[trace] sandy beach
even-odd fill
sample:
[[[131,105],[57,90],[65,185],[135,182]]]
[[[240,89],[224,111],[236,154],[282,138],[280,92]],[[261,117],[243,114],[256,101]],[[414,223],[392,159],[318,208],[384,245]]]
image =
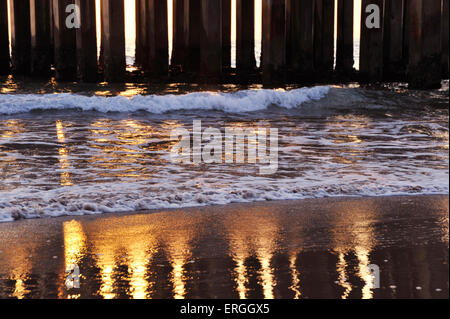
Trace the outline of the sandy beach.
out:
[[[0,298],[284,298],[448,298],[449,196],[400,196],[393,197],[312,199],[297,201],[265,202],[173,210],[136,212],[132,214],[114,214],[46,219],[26,220],[0,224]],[[65,270],[70,265],[77,265],[80,270],[80,289],[68,289],[65,284]],[[380,267],[380,288],[374,289],[369,268],[371,264]]]

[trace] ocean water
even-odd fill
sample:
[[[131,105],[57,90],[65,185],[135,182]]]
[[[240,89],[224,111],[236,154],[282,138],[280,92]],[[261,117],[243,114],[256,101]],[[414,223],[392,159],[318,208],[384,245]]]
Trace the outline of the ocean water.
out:
[[[48,93],[38,94],[16,89],[0,95],[0,222],[6,222],[26,218],[125,212],[152,209],[176,208],[230,203],[342,196],[364,196],[430,194],[449,194],[449,100],[448,81],[444,81],[442,90],[421,92],[407,90],[400,84],[374,88],[354,86],[324,86],[271,90],[255,87],[245,90],[227,88],[220,91],[200,92],[183,92],[120,96],[101,96],[91,93]],[[279,130],[279,167],[274,175],[260,175],[258,164],[205,164],[197,165],[173,163],[170,158],[170,151],[175,142],[170,137],[171,130],[181,127],[191,130],[193,120],[201,120],[204,128],[217,128],[223,131],[225,127],[275,128]]]

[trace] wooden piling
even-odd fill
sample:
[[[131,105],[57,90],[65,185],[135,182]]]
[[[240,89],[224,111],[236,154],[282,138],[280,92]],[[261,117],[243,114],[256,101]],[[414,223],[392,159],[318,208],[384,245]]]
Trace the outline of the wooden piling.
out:
[[[238,74],[242,77],[254,71],[256,67],[255,50],[255,35],[254,37],[255,29],[255,5],[254,0],[236,0],[236,65]]]
[[[313,34],[314,0],[286,0],[286,62],[289,79],[295,82],[304,82],[313,79],[314,73],[314,51]]]
[[[316,71],[321,78],[332,73],[334,66],[334,32],[335,10],[335,0],[315,0],[314,31],[314,66]]]
[[[411,18],[410,30],[409,53],[408,78],[409,88],[414,89],[432,89],[441,87],[441,26],[441,0],[411,0],[410,12]]]
[[[442,21],[441,26],[442,24],[441,32],[442,32],[441,36],[442,58],[442,77],[448,80],[449,76],[449,0],[442,0]]]
[[[155,0],[149,0],[149,16],[148,23],[149,21],[148,35],[149,37],[148,42],[150,51],[149,52],[149,64],[148,66],[149,76],[155,79],[167,76],[168,70],[168,61],[169,57],[168,52],[168,31],[167,8],[167,1]]]
[[[75,3],[80,7],[80,28],[76,29],[77,64],[77,72],[79,80],[85,82],[94,82],[98,80],[98,75],[97,48],[96,25],[96,11],[95,2],[90,0],[75,0]]]
[[[150,60],[149,57],[149,50],[150,52],[148,41],[149,43],[149,36],[148,34],[149,30],[148,25],[149,27],[149,21],[148,0],[138,0],[139,7],[135,8],[139,16],[139,22],[138,26],[139,30],[138,34],[139,34],[140,43],[138,49],[139,49],[139,53],[137,62],[146,73],[148,70],[148,64]]]
[[[101,28],[104,54],[103,63],[104,77],[107,82],[123,82],[125,79],[126,64],[125,55],[125,33],[124,0],[101,0],[101,18],[102,26]]]
[[[286,8],[285,0],[262,0],[263,20],[263,49],[262,56],[263,78],[263,84],[271,86],[269,85],[280,83],[285,81],[286,73],[286,18],[285,14]]]
[[[67,16],[66,9],[68,5],[74,4],[74,0],[53,0],[54,30],[54,54],[55,78],[58,80],[71,81],[76,79],[77,70],[76,51],[76,28],[71,28],[67,27],[66,22]]]
[[[196,74],[200,71],[200,60],[201,44],[201,40],[203,36],[202,23],[201,4],[201,0],[186,0],[187,4],[185,7],[186,13],[185,17],[187,25],[186,29],[188,46],[187,53],[187,57],[186,61],[185,68],[188,72]]]
[[[50,75],[51,70],[52,56],[53,55],[51,43],[51,34],[50,30],[51,28],[50,11],[50,0],[30,0],[30,21],[31,43],[31,74],[34,76],[41,76],[45,77]]]
[[[231,20],[232,0],[222,0],[222,60],[223,68],[231,68],[231,51],[232,47],[231,38]]]
[[[220,81],[222,70],[222,0],[201,0],[201,10],[202,32],[203,38],[201,42],[201,62],[200,66],[201,73],[201,77],[216,81]]]
[[[399,81],[403,80],[405,72],[405,64],[403,48],[404,32],[404,22],[405,0],[397,0],[395,1],[385,1],[384,37],[384,60],[383,58],[384,69],[383,76],[385,80],[394,80]]]
[[[173,49],[171,63],[172,66],[182,66],[185,60],[187,47],[186,31],[185,14],[185,0],[173,0]]]
[[[354,58],[354,43],[353,28],[354,20],[354,0],[338,0],[337,7],[337,39],[336,62],[336,71],[342,74],[349,74],[353,72]]]
[[[11,31],[11,42],[12,54],[11,58],[13,74],[27,75],[30,73],[31,61],[31,47],[30,24],[30,2],[25,0],[10,0],[10,7]]]
[[[368,81],[381,81],[383,78],[383,62],[384,48],[383,44],[384,16],[384,0],[362,0],[361,21],[361,31],[360,54],[360,69],[361,81],[365,82]],[[366,8],[369,8],[370,5],[374,5],[378,7],[378,15],[376,10],[372,11],[366,12]],[[379,25],[377,26],[366,21],[367,19],[375,21],[379,19]]]
[[[141,0],[135,0],[135,65],[138,66],[141,64],[142,45],[141,32],[141,23],[140,4]],[[174,0],[175,3],[178,0]]]
[[[5,75],[9,74],[10,70],[10,61],[9,42],[8,23],[7,0],[0,0],[0,75]]]

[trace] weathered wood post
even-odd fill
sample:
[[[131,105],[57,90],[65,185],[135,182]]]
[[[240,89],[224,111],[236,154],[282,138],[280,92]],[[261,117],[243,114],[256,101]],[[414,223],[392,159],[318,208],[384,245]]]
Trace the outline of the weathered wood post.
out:
[[[8,23],[7,0],[0,0],[0,75],[5,75],[9,74],[10,70],[10,61],[9,42]]]
[[[188,72],[194,73],[198,73],[200,70],[200,60],[201,44],[201,40],[203,36],[201,6],[201,0],[186,0],[187,4],[185,7],[186,13],[185,17],[187,24],[186,33],[187,31],[187,39],[188,44],[187,57],[186,61],[185,68]]]
[[[11,41],[12,55],[11,53],[12,70],[13,74],[27,75],[30,73],[31,61],[31,47],[30,24],[30,2],[22,0],[10,0],[10,7],[11,31]]]
[[[52,55],[53,55],[51,43],[51,34],[50,30],[52,26],[50,18],[51,7],[50,0],[30,0],[30,20],[31,42],[31,74],[34,76],[49,76],[51,71]]]
[[[384,38],[384,80],[402,80],[406,70],[403,48],[404,32],[404,22],[405,0],[387,1],[385,1]]]
[[[384,0],[362,0],[361,21],[361,32],[360,55],[360,72],[362,81],[381,81],[383,78],[383,59],[384,51],[383,47],[384,13]]]
[[[201,43],[201,76],[215,81],[220,80],[222,72],[222,0],[202,0],[201,2],[202,30],[203,39]]]
[[[141,32],[141,23],[140,4],[141,0],[135,0],[135,65],[138,66],[141,64],[142,45]],[[177,0],[175,0],[176,3]]]
[[[313,34],[314,0],[304,0],[300,1],[294,0],[286,0],[286,62],[289,79],[295,82],[303,82],[314,79],[314,49]]]
[[[319,76],[329,75],[332,73],[334,66],[334,32],[335,10],[335,4],[334,0],[315,0],[314,32],[314,64],[316,72],[320,72]]]
[[[442,52],[442,77],[448,79],[449,75],[449,0],[442,0],[442,33],[441,38],[442,44],[441,42]]]
[[[148,29],[149,23],[149,19],[148,0],[138,0],[139,7],[136,7],[136,11],[139,16],[139,23],[137,26],[139,29],[139,33],[140,43],[138,48],[139,50],[139,55],[137,56],[138,60],[137,61],[138,63],[144,71],[148,71],[149,55],[149,27]]]
[[[241,76],[247,75],[255,70],[256,66],[255,51],[255,5],[254,0],[236,0],[236,65],[238,74]]]
[[[231,40],[231,20],[232,0],[222,0],[222,58],[223,68],[231,68],[231,51],[232,47]]]
[[[149,55],[150,60],[148,65],[149,69],[148,69],[150,77],[157,78],[167,76],[168,72],[168,61],[169,57],[168,52],[168,31],[167,8],[167,1],[155,0],[149,0],[149,20],[148,18],[149,26],[148,31],[149,39],[148,41],[150,50]]]
[[[285,81],[286,71],[286,18],[285,14],[286,8],[285,0],[263,0],[262,4],[263,16],[263,49],[262,56],[263,78],[263,83],[266,85],[276,84]]]
[[[173,47],[172,58],[171,62],[172,66],[183,66],[186,54],[187,46],[186,35],[185,10],[185,0],[173,0]]]
[[[441,87],[441,60],[441,0],[411,0],[410,12],[411,16],[409,50],[408,82],[411,89],[432,89]]]
[[[76,48],[76,17],[73,10],[68,10],[72,16],[70,17],[66,10],[69,5],[74,5],[74,0],[53,0],[54,30],[54,64],[56,72],[55,76],[57,80],[75,80],[77,73]]]
[[[105,80],[109,82],[124,82],[126,68],[125,51],[125,33],[124,0],[101,0],[101,17],[102,27],[101,27],[104,55],[103,67]]]
[[[77,72],[79,80],[86,82],[96,82],[98,79],[97,47],[96,26],[96,11],[95,2],[90,0],[75,0],[76,5],[78,5],[80,12],[80,28],[76,29],[77,60]]]
[[[336,63],[336,70],[341,73],[348,74],[353,71],[354,59],[354,48],[353,50],[354,42],[353,30],[354,18],[354,0],[338,0],[337,9],[337,40]]]

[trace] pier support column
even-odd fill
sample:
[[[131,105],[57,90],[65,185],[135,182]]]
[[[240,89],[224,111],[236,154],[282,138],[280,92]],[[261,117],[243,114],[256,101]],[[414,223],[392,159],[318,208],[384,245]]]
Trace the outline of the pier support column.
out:
[[[201,9],[201,0],[186,0],[187,4],[185,7],[186,13],[185,18],[187,21],[187,29],[186,29],[188,41],[187,60],[186,59],[185,69],[189,72],[198,73],[200,69],[200,54],[201,40],[203,36],[202,32]]]
[[[30,20],[31,42],[31,74],[34,76],[49,76],[51,71],[52,55],[53,55],[51,41],[51,27],[52,27],[50,14],[51,10],[51,5],[50,0],[30,0]]]
[[[388,1],[385,1],[384,38],[384,72],[383,76],[385,80],[402,80],[406,70],[406,68],[403,51],[404,25],[405,0]]]
[[[352,73],[354,63],[353,44],[354,4],[354,0],[338,0],[337,6],[337,42],[336,65],[336,70],[341,73],[347,74]]]
[[[314,55],[313,32],[314,0],[304,0],[300,1],[294,0],[286,0],[286,44],[287,68],[289,79],[290,79],[296,82],[305,82],[313,79],[314,73]]]
[[[384,0],[362,0],[361,27],[360,59],[360,65],[361,81],[381,81],[383,78],[383,59],[384,51],[383,41],[384,19]],[[369,9],[371,5],[375,5],[371,11]]]
[[[10,0],[10,7],[11,31],[11,39],[12,55],[11,59],[12,65],[12,70],[13,74],[27,75],[30,74],[31,58],[31,47],[30,24],[30,2],[22,0]]]
[[[166,77],[168,73],[168,61],[169,57],[168,52],[168,31],[167,8],[167,1],[155,0],[149,0],[149,27],[148,31],[149,39],[148,41],[150,50],[149,55],[149,73],[150,77],[155,78]]]
[[[334,64],[334,32],[335,10],[335,5],[334,0],[315,0],[314,32],[314,64],[316,72],[320,72],[319,76],[329,75],[333,72]]]
[[[449,0],[442,0],[442,24],[441,22],[442,28],[441,40],[442,54],[442,76],[445,80],[449,78]]]
[[[135,65],[138,66],[141,64],[142,45],[141,32],[141,25],[140,4],[141,0],[135,0],[135,52]],[[177,0],[175,0],[176,3]]]
[[[231,51],[232,47],[231,40],[231,17],[232,3],[231,5],[232,0],[222,0],[222,58],[223,68],[231,68]]]
[[[219,81],[221,77],[222,67],[222,0],[201,0],[201,10],[202,32],[203,38],[201,44],[201,77]]]
[[[85,0],[75,0],[75,3],[80,7],[80,27],[76,31],[77,59],[77,70],[79,80],[86,82],[96,82],[98,79],[97,47],[96,26],[96,12],[95,1]]]
[[[77,70],[76,51],[76,28],[69,28],[66,24],[68,13],[65,12],[68,5],[74,4],[74,0],[53,0],[54,30],[54,64],[56,72],[56,80],[64,80],[71,81],[76,79]]]
[[[255,11],[255,5],[254,0],[236,0],[236,60],[237,72],[242,76],[246,74],[253,73],[256,67],[255,50]]]
[[[104,78],[108,82],[124,82],[126,67],[125,52],[125,33],[124,0],[101,0],[101,6],[102,38],[104,54],[103,61]]]
[[[262,0],[263,20],[263,50],[262,54],[263,76],[263,80],[264,84],[269,85],[279,83],[285,81],[286,69],[286,18],[285,13],[286,9],[285,0]]]
[[[0,0],[0,75],[5,75],[9,74],[10,70],[10,59],[9,44],[8,21],[8,15],[7,8],[8,10],[7,1],[9,0]]]
[[[408,81],[410,89],[432,89],[441,87],[441,60],[441,0],[410,0],[411,4],[410,11],[411,17],[409,49]]]
[[[139,16],[139,22],[138,26],[139,28],[139,32],[140,44],[138,49],[140,53],[138,57],[138,63],[146,73],[148,71],[149,55],[149,30],[148,25],[149,27],[149,21],[148,0],[138,0],[139,4],[139,7],[135,8]]]
[[[171,66],[183,66],[185,59],[187,47],[186,34],[185,8],[186,0],[173,0],[173,48]]]

